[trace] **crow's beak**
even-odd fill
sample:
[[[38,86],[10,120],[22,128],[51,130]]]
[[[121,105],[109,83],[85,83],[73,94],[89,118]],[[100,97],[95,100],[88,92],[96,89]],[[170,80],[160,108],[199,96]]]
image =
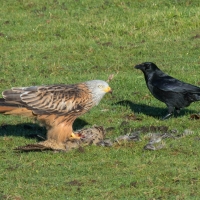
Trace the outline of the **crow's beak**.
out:
[[[142,70],[143,69],[143,65],[142,64],[138,64],[140,65],[137,65],[133,68],[138,69]]]

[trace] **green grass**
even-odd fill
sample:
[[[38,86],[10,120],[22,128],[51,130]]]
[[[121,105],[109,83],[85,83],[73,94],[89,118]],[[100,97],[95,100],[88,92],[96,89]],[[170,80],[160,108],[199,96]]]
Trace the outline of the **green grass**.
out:
[[[131,143],[110,148],[87,146],[83,152],[76,150],[66,153],[39,152],[21,153],[12,152],[14,147],[36,142],[36,140],[27,137],[31,133],[45,134],[45,130],[34,124],[29,119],[9,116],[0,116],[0,161],[0,199],[24,200],[55,199],[194,199],[200,199],[199,189],[200,185],[199,134],[199,121],[190,120],[190,114],[200,112],[200,103],[196,102],[181,112],[180,116],[164,121],[158,119],[166,113],[166,106],[154,98],[147,89],[142,73],[133,68],[136,64],[146,61],[153,61],[164,71],[172,76],[195,85],[200,85],[200,58],[199,54],[200,44],[200,1],[180,0],[152,0],[120,1],[100,0],[96,1],[86,0],[58,0],[42,1],[9,0],[1,2],[0,13],[0,87],[1,91],[14,86],[23,86],[60,83],[75,83],[93,79],[99,79],[106,80],[110,74],[116,74],[110,85],[114,91],[114,97],[107,95],[98,106],[80,118],[75,128],[79,128],[84,124],[89,127],[95,124],[116,128],[107,134],[107,138],[113,138],[143,126],[167,126],[169,130],[176,129],[181,132],[185,129],[191,129],[195,134],[177,140],[167,139],[166,148],[159,151],[143,151],[143,147],[147,142],[143,136],[141,142]],[[130,121],[125,128],[120,124],[125,120],[125,116],[133,113],[137,114],[141,121]],[[103,113],[104,108],[109,110]],[[127,101],[120,105],[121,101]]]

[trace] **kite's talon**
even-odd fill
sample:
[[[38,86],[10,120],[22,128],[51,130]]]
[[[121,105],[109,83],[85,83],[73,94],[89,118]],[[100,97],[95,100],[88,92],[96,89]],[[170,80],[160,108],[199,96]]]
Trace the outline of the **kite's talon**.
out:
[[[78,134],[72,133],[69,139],[71,140],[75,139],[80,140],[81,138],[81,134]]]

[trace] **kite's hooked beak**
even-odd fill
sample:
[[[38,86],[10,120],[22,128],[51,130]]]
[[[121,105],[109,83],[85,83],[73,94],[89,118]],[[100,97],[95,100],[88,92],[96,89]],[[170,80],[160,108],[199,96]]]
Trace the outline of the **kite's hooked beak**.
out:
[[[107,89],[106,87],[104,91],[107,93],[111,93],[112,95],[112,90],[108,85]]]

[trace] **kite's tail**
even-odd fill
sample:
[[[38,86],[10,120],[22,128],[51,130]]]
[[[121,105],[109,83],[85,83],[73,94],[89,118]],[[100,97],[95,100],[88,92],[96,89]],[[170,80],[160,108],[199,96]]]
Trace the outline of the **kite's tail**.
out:
[[[11,102],[6,102],[5,99],[1,98],[0,99],[0,114],[15,115],[20,115],[29,117],[33,115],[31,110],[29,110],[21,105],[17,103]]]
[[[17,106],[13,104],[5,102],[5,99],[1,98],[0,99],[0,113],[5,114],[3,113],[7,114],[5,113],[13,110],[16,109]]]

